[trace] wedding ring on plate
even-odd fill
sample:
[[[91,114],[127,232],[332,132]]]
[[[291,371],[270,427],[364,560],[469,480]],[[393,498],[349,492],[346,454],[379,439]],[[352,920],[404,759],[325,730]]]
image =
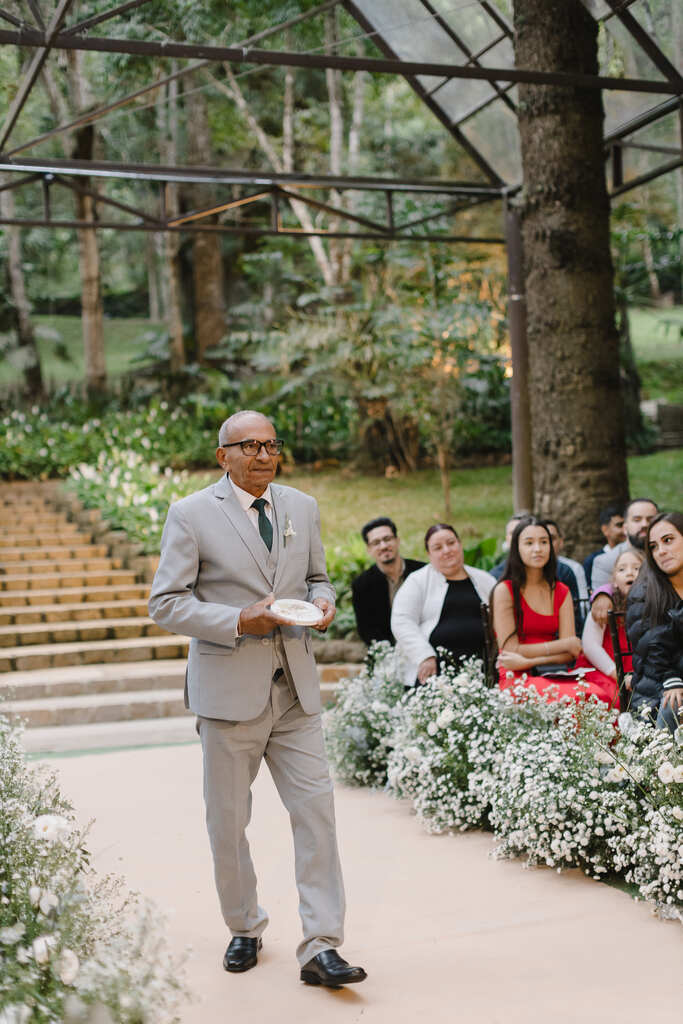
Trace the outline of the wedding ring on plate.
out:
[[[315,605],[306,601],[295,599],[278,599],[270,606],[270,610],[277,616],[297,625],[314,625],[321,621],[324,616],[323,611]]]

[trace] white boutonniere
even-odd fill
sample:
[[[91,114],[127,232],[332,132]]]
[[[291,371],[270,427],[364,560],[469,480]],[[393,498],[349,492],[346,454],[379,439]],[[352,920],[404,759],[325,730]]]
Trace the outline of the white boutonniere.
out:
[[[291,520],[286,516],[285,525],[285,529],[283,534],[284,542],[284,546],[286,546],[287,539],[291,537],[296,537],[296,532],[293,527]]]

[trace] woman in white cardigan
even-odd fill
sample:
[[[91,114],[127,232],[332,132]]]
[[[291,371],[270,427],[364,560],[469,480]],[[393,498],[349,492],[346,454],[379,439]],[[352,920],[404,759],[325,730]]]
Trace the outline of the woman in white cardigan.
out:
[[[488,602],[489,595],[496,582],[495,578],[485,571],[465,565],[462,545],[454,528],[448,524],[438,523],[428,529],[424,543],[429,557],[429,564],[410,574],[397,592],[392,605],[391,629],[405,662],[405,686],[422,684],[439,670],[437,648],[445,647],[456,660],[483,653],[484,640],[479,604]]]

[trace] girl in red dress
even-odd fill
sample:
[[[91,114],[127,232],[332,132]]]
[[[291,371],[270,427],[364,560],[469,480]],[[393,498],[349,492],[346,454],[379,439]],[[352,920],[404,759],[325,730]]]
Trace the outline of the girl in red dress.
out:
[[[617,705],[618,699],[616,667],[611,633],[608,626],[602,627],[597,623],[591,614],[587,617],[582,636],[583,652],[576,661],[576,667],[586,668],[586,680],[603,689],[611,704]],[[636,550],[626,550],[620,554],[614,566],[611,579],[611,593],[614,610],[623,612],[629,592],[640,571],[645,556]],[[623,651],[629,649],[623,621],[618,619],[619,648]],[[631,655],[626,655],[622,657],[625,674],[630,674],[632,670]],[[625,682],[628,689],[628,677]]]
[[[521,684],[533,688],[553,701],[566,696],[579,700],[587,690],[579,687],[578,679],[557,678],[533,671],[540,666],[551,673],[553,665],[563,666],[577,658],[581,651],[581,642],[575,634],[573,603],[569,589],[556,579],[556,560],[549,532],[543,521],[533,517],[526,517],[519,522],[513,534],[503,577],[494,590],[492,600],[493,622],[499,648],[497,663],[500,689],[508,689]],[[587,680],[589,693],[594,693],[603,700],[608,699],[603,689]]]

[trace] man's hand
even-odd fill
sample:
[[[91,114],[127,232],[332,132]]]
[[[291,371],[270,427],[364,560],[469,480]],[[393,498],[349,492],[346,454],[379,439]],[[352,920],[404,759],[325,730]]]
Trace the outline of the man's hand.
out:
[[[312,603],[323,611],[323,618],[312,627],[321,632],[325,631],[334,618],[336,613],[336,608],[334,604],[326,599],[322,598],[316,598]]]
[[[432,676],[436,675],[437,671],[437,661],[435,657],[431,656],[423,660],[418,667],[417,674],[417,678],[420,684],[424,684]]]
[[[262,636],[271,632],[278,626],[282,624],[284,620],[271,612],[269,606],[274,602],[274,594],[270,593],[266,597],[250,606],[245,607],[240,613],[238,625],[238,632],[241,636],[245,634]]]
[[[607,616],[613,605],[611,596],[605,593],[601,593],[596,597],[591,606],[591,614],[594,620],[599,627],[604,631],[608,621]]]

